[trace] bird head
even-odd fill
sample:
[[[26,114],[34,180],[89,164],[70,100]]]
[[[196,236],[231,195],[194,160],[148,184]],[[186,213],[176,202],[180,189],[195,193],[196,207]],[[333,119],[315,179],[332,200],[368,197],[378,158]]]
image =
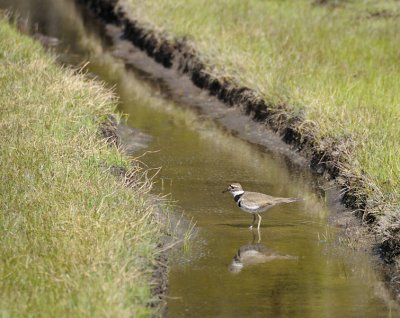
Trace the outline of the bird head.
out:
[[[224,191],[222,192],[229,192],[234,196],[240,194],[242,194],[244,192],[242,186],[238,183],[231,183],[228,188]]]

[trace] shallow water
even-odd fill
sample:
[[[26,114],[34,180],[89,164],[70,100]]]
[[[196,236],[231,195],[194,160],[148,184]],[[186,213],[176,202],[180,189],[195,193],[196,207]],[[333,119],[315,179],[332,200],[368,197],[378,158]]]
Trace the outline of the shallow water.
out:
[[[324,198],[311,189],[311,176],[303,168],[289,165],[281,158],[235,137],[220,128],[206,117],[164,98],[165,90],[147,82],[145,74],[126,68],[123,63],[112,56],[112,50],[99,34],[104,31],[69,0],[0,0],[0,7],[14,6],[23,17],[29,12],[31,26],[37,23],[38,30],[44,34],[60,38],[62,42],[57,49],[63,62],[79,65],[89,61],[88,70],[114,87],[121,100],[120,110],[129,115],[128,123],[154,137],[148,148],[137,155],[146,154],[141,159],[151,168],[163,167],[156,178],[155,192],[168,193],[196,224],[199,230],[189,250],[175,255],[171,262],[167,302],[168,317],[399,317],[398,307],[388,300],[368,257],[351,251],[337,242],[335,231],[327,222],[329,210]],[[222,192],[232,181],[240,181],[245,189],[267,193],[276,196],[299,197],[305,201],[275,207],[264,214],[260,233],[247,229],[253,217],[239,210],[230,195]]]

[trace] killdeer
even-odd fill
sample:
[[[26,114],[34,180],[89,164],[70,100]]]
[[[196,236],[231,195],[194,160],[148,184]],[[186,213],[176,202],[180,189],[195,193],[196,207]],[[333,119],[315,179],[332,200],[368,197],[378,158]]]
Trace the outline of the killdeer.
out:
[[[254,265],[264,263],[275,260],[280,259],[294,260],[299,258],[297,256],[285,255],[280,254],[261,244],[250,244],[241,246],[237,251],[231,263],[228,268],[231,273],[238,273],[245,267],[250,265]]]
[[[251,230],[255,224],[256,216],[257,215],[259,219],[257,229],[259,230],[262,218],[259,213],[264,212],[277,204],[288,203],[299,201],[299,199],[293,198],[287,198],[275,197],[271,196],[261,193],[254,192],[244,191],[242,187],[239,183],[232,183],[224,192],[230,192],[233,196],[235,201],[239,208],[246,212],[253,214],[253,221],[250,227]]]

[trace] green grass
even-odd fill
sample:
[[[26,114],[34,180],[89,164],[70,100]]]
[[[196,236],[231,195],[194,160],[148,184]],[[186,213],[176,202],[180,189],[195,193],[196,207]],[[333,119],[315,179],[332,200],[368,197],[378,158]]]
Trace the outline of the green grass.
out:
[[[98,124],[117,106],[111,94],[99,83],[90,81],[82,75],[60,67],[32,40],[18,33],[4,21],[0,20],[0,264],[0,317],[32,316],[37,317],[138,317],[149,316],[153,313],[147,305],[152,296],[150,288],[152,267],[155,263],[155,248],[162,229],[152,212],[153,208],[146,193],[149,189],[127,188],[107,171],[113,164],[129,168],[131,163],[114,148],[108,147],[98,134]]]
[[[295,113],[303,113],[306,119],[314,122],[320,133],[319,138],[347,138],[353,149],[349,159],[354,173],[365,175],[369,183],[381,189],[387,203],[398,205],[400,200],[400,92],[398,85],[400,74],[399,54],[400,48],[400,2],[393,0],[332,0],[323,5],[317,5],[316,1],[306,0],[286,1],[276,0],[262,1],[254,0],[244,1],[240,0],[218,1],[203,0],[147,1],[129,0],[129,11],[134,18],[167,31],[171,36],[188,38],[201,54],[203,60],[215,66],[212,72],[233,78],[259,92],[268,101],[275,105],[284,105]]]

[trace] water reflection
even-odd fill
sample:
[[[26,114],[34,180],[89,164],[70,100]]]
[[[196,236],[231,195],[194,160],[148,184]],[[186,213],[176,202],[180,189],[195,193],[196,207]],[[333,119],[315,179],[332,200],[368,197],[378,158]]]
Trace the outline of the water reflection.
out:
[[[199,234],[194,245],[201,241],[201,247],[193,249],[195,256],[180,255],[186,261],[170,265],[168,311],[171,317],[247,317],[250,312],[252,317],[386,317],[400,313],[380,298],[381,290],[376,289],[377,280],[368,258],[350,257],[343,253],[346,249],[335,243],[335,229],[326,225],[329,206],[322,195],[313,191],[308,173],[292,168],[281,158],[265,152],[222,131],[213,123],[206,120],[201,121],[196,114],[160,98],[165,93],[153,85],[145,84],[135,76],[139,73],[126,68],[124,63],[116,61],[107,40],[102,37],[103,29],[81,13],[70,0],[0,0],[0,6],[18,5],[20,11],[30,11],[30,21],[38,24],[38,32],[61,40],[57,50],[64,61],[84,66],[90,60],[87,69],[108,82],[109,86],[114,87],[121,101],[120,110],[131,115],[127,123],[154,137],[138,140],[140,145],[150,143],[145,162],[151,167],[163,167],[159,175],[161,182],[155,186],[155,191],[171,192],[173,198],[198,225]],[[262,226],[263,244],[260,233],[247,230],[248,215],[239,212],[233,200],[228,200],[220,196],[221,186],[232,180],[239,180],[247,187],[281,197],[302,197],[305,201],[300,205],[277,206],[268,213],[268,222]],[[227,262],[231,262],[230,271],[242,274],[233,276],[227,269]],[[249,239],[250,234],[254,238],[247,244],[242,244]],[[326,242],[320,245],[321,234]],[[130,140],[132,135],[128,132],[125,137]],[[298,259],[295,263],[284,259]],[[252,270],[242,270],[248,266]]]
[[[253,238],[252,243],[243,245],[238,249],[231,262],[228,268],[231,273],[236,274],[242,271],[243,268],[248,266],[260,264],[280,259],[293,260],[297,260],[299,256],[284,255],[277,252],[260,243],[261,241],[261,234],[259,229],[252,229]]]

